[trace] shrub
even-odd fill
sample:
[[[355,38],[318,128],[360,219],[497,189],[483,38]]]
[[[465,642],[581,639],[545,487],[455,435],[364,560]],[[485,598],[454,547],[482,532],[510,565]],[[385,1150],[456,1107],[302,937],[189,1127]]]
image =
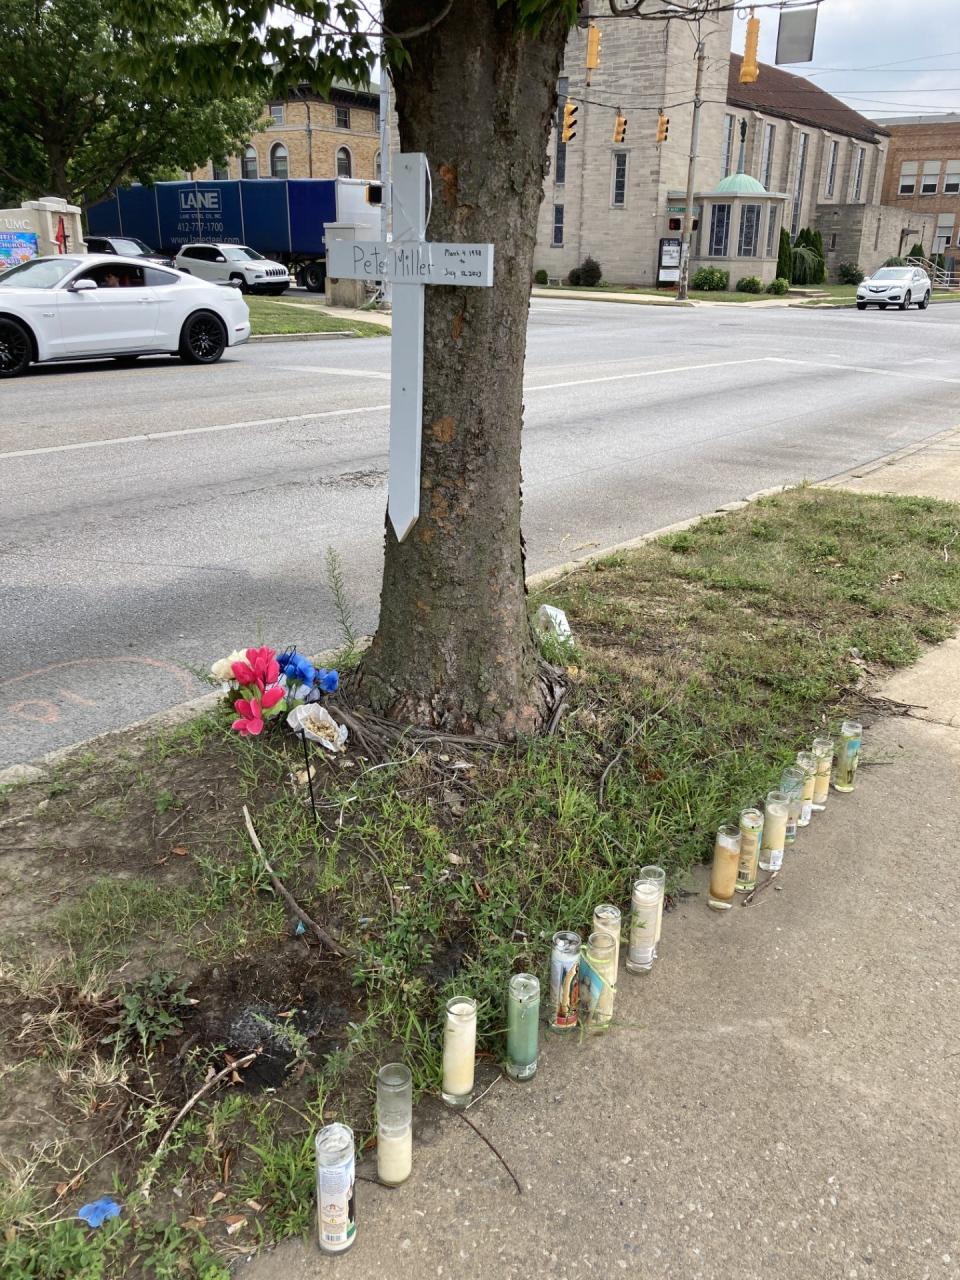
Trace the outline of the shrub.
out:
[[[924,246],[917,241],[910,250],[907,257],[926,258]]]
[[[859,285],[864,278],[864,274],[857,264],[853,263],[840,263],[837,269],[837,278],[839,283],[850,285]]]
[[[602,276],[602,270],[601,266],[591,255],[585,258],[580,267],[580,272],[581,282],[584,286],[591,287],[595,286],[600,283]]]
[[[789,281],[792,277],[792,249],[789,234],[782,226],[780,232],[777,265],[777,278],[785,279]]]
[[[548,284],[548,274],[546,270],[542,269],[538,269],[534,275],[534,283],[540,286],[544,286]]]
[[[579,286],[582,282],[582,274],[580,268],[573,268],[569,273],[567,277],[567,284],[573,286]]]
[[[817,255],[814,249],[808,246],[795,244],[792,251],[792,283],[799,285],[808,285],[816,282],[822,260]]]
[[[810,233],[810,245],[818,255],[820,261],[815,283],[824,283],[826,276],[825,251],[821,231],[817,230]]]
[[[763,283],[757,276],[747,276],[742,278],[737,282],[736,291],[751,294],[761,294],[763,291]]]
[[[886,267],[901,266],[906,265],[905,259],[898,256],[892,256],[885,260],[882,266]]]
[[[785,295],[789,289],[789,279],[779,276],[767,286],[766,291],[768,294],[780,296]]]
[[[706,266],[698,269],[693,276],[691,286],[694,290],[707,291],[723,291],[727,289],[729,284],[729,272],[713,267]]]

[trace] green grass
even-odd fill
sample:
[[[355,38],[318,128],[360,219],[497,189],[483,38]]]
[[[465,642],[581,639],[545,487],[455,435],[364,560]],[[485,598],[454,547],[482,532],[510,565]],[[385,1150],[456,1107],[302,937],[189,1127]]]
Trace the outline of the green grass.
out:
[[[335,925],[352,948],[350,971],[367,1009],[309,1080],[304,1101],[227,1093],[202,1105],[189,1118],[156,1183],[156,1192],[208,1176],[223,1146],[237,1152],[230,1197],[218,1208],[236,1212],[248,1198],[265,1206],[243,1241],[305,1231],[313,1209],[308,1136],[323,1117],[351,1121],[361,1139],[372,1130],[372,1079],[383,1052],[403,1053],[419,1094],[438,1088],[442,1001],[455,992],[469,992],[479,1000],[479,1048],[499,1061],[503,1052],[505,980],[519,968],[545,975],[551,935],[559,927],[585,931],[598,901],[628,904],[631,879],[645,862],[664,865],[670,894],[689,886],[691,869],[709,855],[716,825],[760,800],[801,745],[864,706],[854,649],[876,670],[913,662],[924,643],[945,639],[960,616],[960,557],[942,555],[960,527],[960,507],[934,501],[804,488],[764,500],[569,574],[531,600],[533,610],[545,600],[566,610],[577,642],[571,707],[556,736],[466,761],[471,767],[440,778],[422,753],[401,746],[388,768],[322,762],[320,828],[289,785],[299,748],[278,734],[250,742],[181,726],[141,760],[141,770],[169,769],[179,750],[192,767],[208,753],[231,789],[222,834],[195,857],[195,879],[176,890],[145,878],[102,880],[43,927],[82,958],[83,966],[116,961],[146,936],[196,955],[198,929],[209,956],[244,957],[274,947],[290,928],[236,819],[240,798],[250,804],[261,839],[280,875],[315,918]],[[38,1256],[78,1246],[76,1228],[59,1227],[33,1238]],[[98,1276],[71,1261],[18,1272],[28,1277]],[[163,1256],[158,1227],[139,1227],[133,1237]],[[201,1238],[178,1229],[169,1249],[201,1248]],[[87,1236],[84,1249],[113,1248],[113,1235]],[[193,848],[188,812],[182,838]],[[119,1263],[102,1274],[126,1275]]]
[[[315,310],[313,304],[295,305],[277,302],[257,297],[248,297],[247,301],[250,313],[252,333],[258,335],[316,333],[351,333],[361,337],[387,337],[390,331],[383,326],[351,319],[343,319]]]

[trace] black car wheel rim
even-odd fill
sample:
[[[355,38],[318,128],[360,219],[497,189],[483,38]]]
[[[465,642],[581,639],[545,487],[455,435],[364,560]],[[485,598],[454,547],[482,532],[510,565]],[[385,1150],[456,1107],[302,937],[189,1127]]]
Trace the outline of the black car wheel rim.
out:
[[[212,319],[198,318],[191,326],[189,336],[189,343],[192,354],[201,360],[210,360],[220,353],[223,347],[223,336],[219,324]]]
[[[26,362],[29,354],[27,338],[23,331],[18,328],[8,324],[0,324],[0,370],[10,372],[19,368]]]

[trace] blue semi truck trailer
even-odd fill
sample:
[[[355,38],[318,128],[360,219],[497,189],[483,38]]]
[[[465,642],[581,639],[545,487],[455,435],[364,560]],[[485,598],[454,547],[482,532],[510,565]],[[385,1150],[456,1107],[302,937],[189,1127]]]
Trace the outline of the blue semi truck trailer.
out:
[[[302,286],[317,293],[325,287],[326,224],[344,224],[357,228],[356,238],[380,238],[379,184],[353,179],[319,179],[159,182],[151,186],[136,185],[119,190],[111,197],[88,209],[88,230],[93,235],[123,235],[135,237],[173,257],[185,243],[210,242],[245,244],[276,261],[284,263]]]

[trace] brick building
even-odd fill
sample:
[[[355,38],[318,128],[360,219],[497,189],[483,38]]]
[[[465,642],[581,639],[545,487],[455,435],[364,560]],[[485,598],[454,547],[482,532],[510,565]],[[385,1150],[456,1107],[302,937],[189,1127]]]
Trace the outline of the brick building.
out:
[[[197,179],[316,178],[347,177],[371,179],[380,177],[379,91],[375,85],[364,91],[336,85],[326,100],[306,88],[287,99],[267,104],[263,114],[264,130],[253,135],[241,155],[230,158],[226,166],[209,164],[189,175]]]
[[[889,135],[888,159],[883,185],[883,204],[899,210],[905,223],[918,228],[923,223],[929,227],[929,234],[918,233],[912,239],[922,242],[927,253],[943,253],[950,271],[960,271],[960,123],[960,112],[933,115],[892,118],[882,122]]]

